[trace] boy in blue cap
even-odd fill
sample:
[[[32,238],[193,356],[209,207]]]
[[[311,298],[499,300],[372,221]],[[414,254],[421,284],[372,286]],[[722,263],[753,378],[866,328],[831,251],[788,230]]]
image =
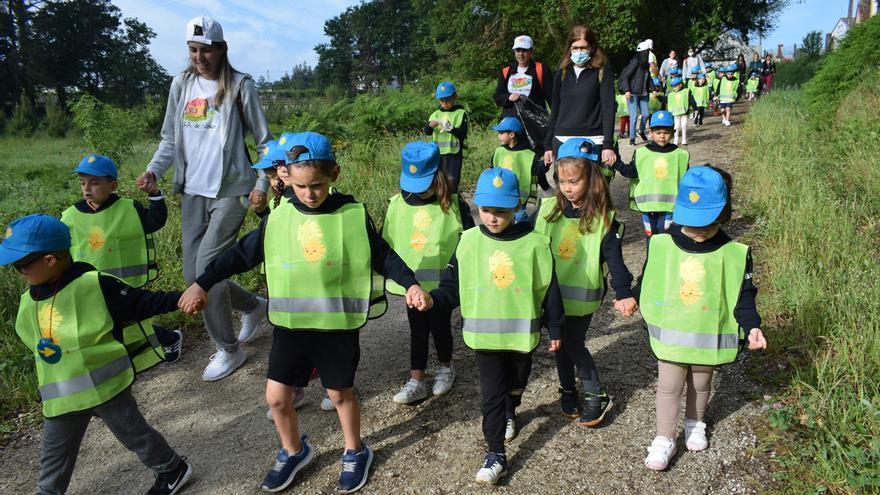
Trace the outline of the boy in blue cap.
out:
[[[739,83],[737,79],[738,74],[736,70],[736,65],[732,65],[724,68],[723,72],[724,76],[719,80],[718,85],[717,98],[719,102],[719,108],[722,114],[722,124],[726,126],[731,126],[730,118],[732,107],[738,96]]]
[[[62,212],[61,219],[70,229],[73,259],[93,265],[96,269],[118,277],[133,287],[142,288],[158,277],[157,257],[153,235],[165,225],[167,218],[167,209],[164,196],[155,184],[149,192],[149,207],[145,208],[137,201],[119,197],[116,192],[118,185],[118,169],[114,161],[108,157],[95,154],[87,154],[72,172],[78,174],[80,189],[84,198]],[[143,348],[134,358],[135,370],[139,372],[160,362],[163,355],[166,362],[173,363],[180,359],[182,352],[182,334],[179,330],[171,331],[147,321],[125,329],[125,343],[130,349]],[[163,348],[157,353],[146,341],[154,334]]]
[[[442,169],[450,180],[450,184],[453,192],[458,192],[463,160],[463,150],[468,132],[468,117],[464,107],[456,103],[458,97],[454,83],[447,81],[443,81],[436,88],[435,95],[440,108],[432,113],[423,129],[424,134],[432,136],[433,142],[437,144],[440,152]]]
[[[520,198],[521,208],[515,213],[515,222],[527,221],[526,205],[537,203],[537,174],[547,172],[542,157],[538,157],[528,145],[528,141],[524,137],[524,126],[517,117],[509,116],[504,118],[494,128],[498,133],[499,146],[495,149],[492,160],[492,167],[500,167],[513,171],[517,177],[520,189]]]
[[[731,218],[731,178],[726,172],[707,165],[691,167],[681,180],[673,214],[674,224],[667,233],[651,236],[643,273],[634,290],[647,326],[651,348],[658,361],[657,405],[656,418],[657,435],[650,446],[644,464],[651,470],[665,470],[676,451],[675,433],[679,419],[682,388],[687,385],[684,431],[687,450],[702,451],[708,447],[704,417],[709,398],[714,367],[735,361],[743,340],[748,339],[749,350],[764,349],[768,345],[760,328],[761,320],[755,305],[756,288],[753,283],[750,247],[733,241],[720,227]]]
[[[532,353],[539,343],[542,317],[549,329],[551,352],[561,349],[561,327],[564,317],[562,298],[555,274],[549,238],[534,231],[530,222],[514,223],[514,213],[520,206],[520,195],[516,175],[505,168],[494,168],[481,173],[473,201],[479,208],[481,226],[464,232],[456,250],[441,278],[439,287],[431,291],[432,303],[449,311],[461,305],[464,343],[474,350],[480,377],[482,401],[482,428],[488,448],[483,465],[476,474],[476,482],[495,485],[507,469],[505,443],[517,436],[516,413],[531,370]]]
[[[657,111],[650,117],[649,124],[652,140],[646,147],[636,149],[632,161],[628,164],[619,161],[612,167],[622,175],[630,179],[630,210],[641,212],[645,233],[648,240],[653,235],[665,232],[672,223],[672,212],[678,190],[678,183],[688,169],[689,152],[671,143],[674,125],[673,115],[667,111]]]
[[[0,245],[0,266],[12,265],[29,284],[28,290],[22,294],[15,325],[17,335],[34,356],[44,418],[39,479],[36,493],[46,494],[64,493],[69,485],[82,439],[93,416],[100,417],[120,443],[137,455],[142,463],[158,475],[148,494],[175,494],[189,479],[193,470],[144,419],[131,392],[135,373],[129,352],[123,344],[123,329],[130,321],[139,321],[177,309],[180,292],[151,292],[131,287],[115,277],[96,271],[90,264],[72,261],[70,231],[64,223],[48,215],[30,215],[14,220],[6,230],[5,238]]]

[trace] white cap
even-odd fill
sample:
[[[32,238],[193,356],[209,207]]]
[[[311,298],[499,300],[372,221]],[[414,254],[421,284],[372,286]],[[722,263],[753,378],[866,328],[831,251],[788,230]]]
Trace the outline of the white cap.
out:
[[[224,42],[223,30],[219,22],[211,18],[203,16],[192,18],[187,24],[186,31],[186,42],[192,41],[209,45],[216,43]]]
[[[637,51],[653,50],[653,42],[651,39],[647,39],[637,45]]]
[[[533,41],[531,37],[527,35],[520,35],[515,38],[513,48],[511,49],[532,49],[533,45]]]

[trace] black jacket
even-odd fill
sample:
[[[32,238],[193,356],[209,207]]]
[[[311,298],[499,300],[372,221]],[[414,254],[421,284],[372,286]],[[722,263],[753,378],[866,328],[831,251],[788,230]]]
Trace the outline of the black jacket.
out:
[[[638,96],[644,96],[648,95],[648,80],[650,79],[649,62],[649,50],[637,51],[625,67],[621,72],[618,78],[618,87],[620,91],[624,93],[628,91],[632,94]]]
[[[553,149],[553,136],[603,136],[603,149],[614,149],[613,135],[615,126],[616,102],[613,81],[615,76],[607,62],[603,70],[587,68],[577,77],[571,64],[565,70],[565,79],[562,78],[563,71],[557,71],[554,76],[552,106],[545,142],[545,149]],[[601,71],[603,80],[598,80]]]
[[[534,102],[541,108],[550,107],[552,102],[553,73],[546,64],[542,63],[543,81],[543,87],[538,78],[536,64],[533,60],[525,73],[533,77],[533,84],[530,92],[527,96],[528,99]],[[508,73],[506,78],[503,71],[499,76],[494,97],[495,103],[502,108],[502,118],[506,116],[517,116],[514,103],[509,100],[510,94],[508,90],[508,82],[511,76],[516,75],[518,64],[515,63],[507,67]]]

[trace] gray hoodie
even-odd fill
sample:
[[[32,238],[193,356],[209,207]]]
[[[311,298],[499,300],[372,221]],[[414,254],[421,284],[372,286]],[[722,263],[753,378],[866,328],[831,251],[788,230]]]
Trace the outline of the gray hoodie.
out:
[[[242,129],[242,124],[236,100],[240,92],[246,127],[253,134],[259,156],[266,144],[272,137],[252,77],[235,71],[233,78],[233,94],[226,97],[220,107],[224,129],[222,136],[223,148],[222,179],[218,197],[246,196],[255,188],[264,192],[268,189],[268,178],[261,172],[257,174],[248,162]],[[193,73],[183,72],[172,80],[164,121],[161,132],[161,141],[147,168],[159,179],[174,163],[173,190],[176,194],[184,190],[185,171],[186,165],[182,143],[181,117],[197,76]]]

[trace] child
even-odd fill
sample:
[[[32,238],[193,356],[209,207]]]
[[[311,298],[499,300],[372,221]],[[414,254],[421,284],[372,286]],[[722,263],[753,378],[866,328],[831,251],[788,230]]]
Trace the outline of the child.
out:
[[[643,148],[637,149],[630,165],[618,161],[614,167],[622,176],[630,178],[630,209],[641,212],[646,235],[648,239],[653,235],[665,232],[672,222],[672,211],[678,191],[678,183],[688,169],[689,153],[669,142],[672,136],[674,123],[671,113],[667,111],[660,111],[652,115],[649,122],[653,142]]]
[[[698,127],[702,127],[705,111],[708,106],[712,96],[710,88],[707,81],[706,74],[702,72],[698,74],[695,84],[690,91],[690,96],[692,105],[695,109],[694,124]]]
[[[498,138],[500,145],[494,151],[492,162],[492,167],[501,167],[513,171],[517,177],[520,189],[520,200],[521,208],[515,213],[515,221],[519,222],[527,220],[526,205],[537,203],[537,183],[536,172],[546,170],[541,159],[528,147],[528,142],[524,137],[524,127],[517,117],[506,117],[494,128],[498,133]]]
[[[669,70],[669,77],[667,78],[666,85],[666,92],[669,93],[673,90],[674,86],[672,81],[677,78],[681,79],[682,71],[680,67],[676,67]]]
[[[437,86],[435,96],[439,103],[440,108],[431,114],[428,122],[422,131],[427,135],[432,135],[432,139],[439,147],[443,170],[450,180],[451,191],[457,193],[460,180],[463,158],[462,150],[468,133],[468,118],[464,107],[456,103],[457,99],[456,88],[452,82],[444,81]]]
[[[162,192],[155,186],[149,193],[150,208],[145,208],[138,202],[118,196],[115,192],[118,186],[118,169],[113,160],[105,156],[90,154],[84,157],[73,172],[78,174],[83,199],[62,212],[61,221],[69,227],[72,240],[71,252],[75,260],[88,263],[102,272],[116,276],[132,287],[141,288],[158,276],[155,245],[152,234],[163,227],[167,218],[167,210]],[[178,330],[172,332],[147,320],[126,327],[123,333],[125,346],[132,352],[135,372],[143,371],[163,361],[171,363],[178,361],[182,351],[182,333]]]
[[[648,81],[649,101],[649,112],[653,113],[662,109],[664,104],[665,96],[665,92],[656,64],[650,65],[651,75]]]
[[[724,77],[720,80],[718,92],[719,107],[722,113],[722,124],[726,126],[731,126],[730,118],[733,105],[737,98],[738,82],[736,78],[737,73],[733,65],[724,69]]]
[[[64,493],[69,485],[82,439],[93,416],[99,417],[119,441],[138,456],[142,463],[156,473],[157,479],[148,494],[173,494],[178,492],[191,476],[192,468],[144,419],[131,392],[135,373],[128,350],[122,343],[124,326],[131,321],[139,321],[177,309],[179,292],[151,292],[131,287],[115,277],[98,272],[90,264],[72,261],[70,230],[63,222],[46,215],[29,215],[12,221],[0,246],[0,267],[11,264],[31,286],[21,297],[15,325],[17,335],[34,356],[43,415],[43,426],[39,481],[36,488],[38,493]]]
[[[619,120],[619,128],[620,138],[625,139],[629,134],[629,130],[630,122],[626,98],[622,92],[616,96],[616,116]]]
[[[364,205],[355,201],[351,196],[330,192],[330,185],[339,177],[340,169],[328,139],[318,133],[306,132],[297,135],[285,163],[276,165],[278,175],[294,192],[294,197],[280,205],[262,220],[259,228],[239,240],[231,249],[211,263],[181,298],[181,307],[188,311],[197,303],[204,301],[210,288],[223,279],[250,270],[265,260],[269,295],[268,316],[275,329],[269,360],[266,395],[282,445],[275,463],[260,486],[267,491],[280,491],[290,485],[297,473],[313,459],[315,453],[305,434],[300,437],[298,417],[292,403],[293,387],[305,387],[314,367],[336,407],[345,443],[337,491],[350,494],[362,488],[367,480],[374,453],[360,438],[360,408],[352,387],[360,356],[359,331],[371,315],[370,306],[377,301],[376,292],[384,296],[384,280],[373,271],[383,271],[407,290],[406,298],[408,306],[422,306],[429,296],[418,284],[411,271],[375,230]]]
[[[478,205],[482,226],[463,233],[456,251],[441,279],[440,286],[431,293],[438,306],[450,310],[461,305],[464,343],[474,350],[480,377],[482,400],[482,428],[488,447],[483,465],[476,474],[477,483],[496,484],[506,470],[507,464],[504,443],[516,437],[516,408],[519,404],[531,370],[532,353],[539,343],[542,312],[550,333],[550,351],[555,352],[561,349],[561,326],[564,316],[561,296],[554,271],[549,238],[534,231],[529,222],[513,223],[514,212],[520,207],[519,188],[515,174],[503,168],[494,168],[483,172],[479,178],[473,202]]]
[[[711,89],[713,96],[713,115],[717,117],[722,115],[718,96],[721,82],[724,78],[726,67],[722,66],[715,71],[715,77],[712,83]]]
[[[562,415],[571,418],[580,417],[579,424],[590,427],[600,424],[613,404],[612,399],[602,388],[595,362],[585,344],[586,333],[593,315],[600,305],[607,287],[603,267],[606,262],[611,272],[613,286],[616,294],[615,305],[623,314],[632,315],[636,306],[631,290],[632,276],[624,263],[621,250],[622,225],[615,220],[608,186],[601,174],[598,165],[600,149],[590,139],[573,138],[560,145],[557,166],[559,192],[556,196],[542,200],[535,224],[535,231],[550,237],[556,272],[562,295],[565,317],[562,329],[562,350],[555,352],[556,363],[560,384]],[[585,405],[581,411],[575,384],[575,368],[581,380]]]
[[[679,145],[679,135],[681,132],[681,145],[687,145],[687,130],[688,114],[691,103],[690,90],[686,89],[681,78],[674,78],[671,82],[673,89],[667,96],[667,105],[668,112],[672,114],[674,122],[674,135],[673,144]]]
[[[766,341],[760,328],[761,320],[755,305],[756,289],[752,282],[752,261],[749,247],[734,241],[719,227],[730,219],[731,211],[730,175],[710,166],[698,166],[689,170],[682,179],[674,210],[674,225],[667,234],[651,237],[642,277],[634,290],[648,329],[652,351],[658,359],[657,412],[657,434],[650,447],[644,464],[651,470],[664,470],[675,453],[675,432],[679,416],[682,387],[687,384],[684,434],[687,450],[702,451],[708,447],[704,414],[708,401],[714,367],[734,361],[747,328],[749,350],[766,348]]]
[[[754,71],[750,73],[750,74],[746,84],[746,88],[747,96],[749,101],[754,101],[756,98],[759,90],[760,82],[760,73]]]
[[[454,252],[462,231],[474,226],[469,207],[458,194],[450,192],[447,176],[438,172],[440,161],[438,148],[435,143],[411,142],[404,146],[401,154],[402,168],[400,179],[401,192],[390,199],[382,233],[392,250],[398,253],[426,289],[437,288],[440,276]],[[438,361],[432,392],[434,396],[445,395],[454,383],[456,375],[451,363],[453,345],[449,313],[436,308],[425,314],[409,307],[407,313],[410,329],[411,342],[410,359],[410,378],[393,398],[395,403],[410,404],[427,399],[428,393],[424,380],[428,357],[428,336],[433,335]],[[386,290],[394,295],[405,295],[404,288],[390,280],[386,284]]]

